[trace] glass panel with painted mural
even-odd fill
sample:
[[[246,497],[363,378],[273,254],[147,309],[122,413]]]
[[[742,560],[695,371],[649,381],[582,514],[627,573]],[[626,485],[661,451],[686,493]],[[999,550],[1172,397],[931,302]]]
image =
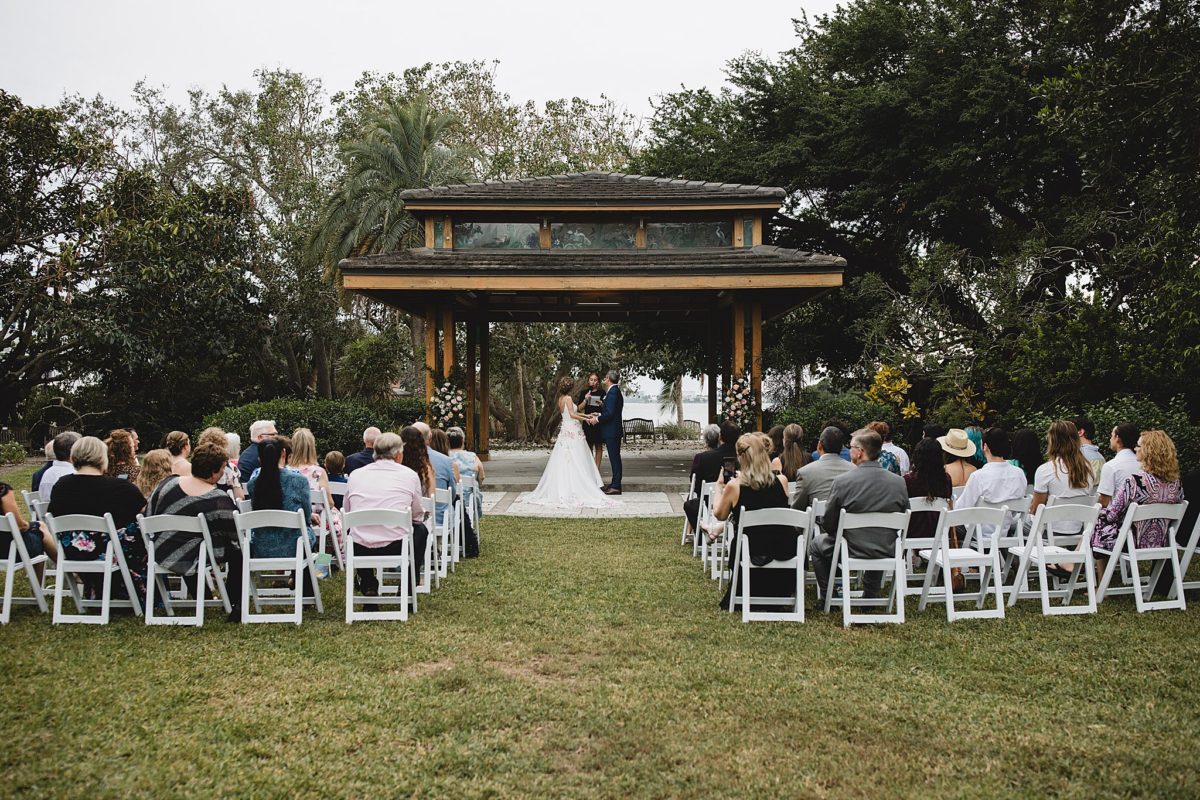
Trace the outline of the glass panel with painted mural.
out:
[[[732,245],[733,221],[694,221],[692,222],[646,222],[646,244],[649,249],[664,249],[710,247],[728,247]]]
[[[533,222],[498,223],[492,222],[463,222],[453,224],[454,249],[537,249],[539,245],[539,225]]]
[[[743,247],[753,247],[753,240],[754,222],[752,218],[745,218],[743,221]]]
[[[443,249],[444,243],[444,224],[442,220],[435,220],[433,224],[433,247],[438,250]]]
[[[636,225],[631,222],[588,223],[565,222],[551,224],[551,248],[572,249],[633,249],[635,245]]]

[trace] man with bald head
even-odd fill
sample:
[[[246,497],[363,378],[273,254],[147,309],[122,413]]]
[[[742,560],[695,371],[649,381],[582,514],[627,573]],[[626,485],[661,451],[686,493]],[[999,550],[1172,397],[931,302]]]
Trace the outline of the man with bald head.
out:
[[[348,456],[346,460],[345,473],[349,474],[358,468],[363,467],[374,462],[374,443],[381,433],[379,427],[371,426],[364,430],[363,435],[364,449]]]

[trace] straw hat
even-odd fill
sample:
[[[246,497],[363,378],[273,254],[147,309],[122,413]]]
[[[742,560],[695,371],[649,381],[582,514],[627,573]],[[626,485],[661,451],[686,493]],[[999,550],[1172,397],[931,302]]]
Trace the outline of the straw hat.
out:
[[[938,437],[938,441],[944,451],[953,455],[963,457],[970,457],[976,454],[976,445],[970,439],[964,429],[953,428],[944,436]]]

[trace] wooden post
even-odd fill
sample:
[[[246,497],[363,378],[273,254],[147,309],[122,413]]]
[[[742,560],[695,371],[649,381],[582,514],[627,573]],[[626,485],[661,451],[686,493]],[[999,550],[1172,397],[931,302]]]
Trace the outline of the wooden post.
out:
[[[752,302],[751,313],[751,378],[753,395],[756,407],[756,422],[757,430],[763,430],[762,397],[762,350],[763,346],[762,333],[762,303],[758,299]]]
[[[454,313],[452,309],[448,308],[443,311],[443,350],[442,373],[443,378],[449,378],[455,362],[455,336]]]
[[[425,339],[426,387],[425,396],[426,410],[425,419],[427,424],[431,424],[432,418],[430,407],[434,392],[434,376],[437,369],[437,316],[434,307],[428,307],[425,312]]]
[[[466,353],[465,357],[466,395],[466,403],[467,407],[465,431],[468,449],[474,446],[477,440],[476,375],[476,336],[478,324],[478,320],[474,318],[469,318],[466,323]]]
[[[707,343],[706,362],[708,386],[708,420],[710,424],[715,423],[717,415],[717,383],[719,367],[719,362],[717,350],[718,346],[715,329],[711,326],[707,326]]]
[[[743,303],[740,298],[735,298],[733,308],[732,365],[732,374],[735,379],[740,378],[745,369],[745,313]]]
[[[479,337],[480,359],[479,391],[480,423],[476,453],[481,460],[486,462],[489,458],[490,413],[490,335],[488,315],[485,310],[481,315]]]

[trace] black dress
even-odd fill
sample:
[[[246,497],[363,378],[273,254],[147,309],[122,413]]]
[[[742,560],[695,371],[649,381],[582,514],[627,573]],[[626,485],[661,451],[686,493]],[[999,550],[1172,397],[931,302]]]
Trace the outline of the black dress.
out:
[[[796,557],[797,529],[787,526],[754,527],[748,533],[751,564],[763,565],[773,560],[784,560]],[[733,525],[736,533],[740,510],[751,511],[769,508],[788,508],[788,495],[778,480],[774,479],[769,486],[757,490],[742,485],[739,494],[738,509],[731,513],[727,524]],[[788,597],[795,595],[796,575],[793,570],[775,569],[757,569],[751,568],[751,581],[753,596],[770,597]],[[729,588],[721,602],[721,608],[728,609],[732,591],[740,579],[740,573],[732,573]],[[737,540],[736,535],[733,540],[728,567],[732,570],[737,552]]]
[[[590,397],[595,398],[592,404],[585,405],[582,413],[589,414],[600,410],[605,394],[601,388],[584,391],[579,397],[575,405],[583,404]],[[585,438],[590,450],[604,443],[600,434],[600,425],[583,424]]]

